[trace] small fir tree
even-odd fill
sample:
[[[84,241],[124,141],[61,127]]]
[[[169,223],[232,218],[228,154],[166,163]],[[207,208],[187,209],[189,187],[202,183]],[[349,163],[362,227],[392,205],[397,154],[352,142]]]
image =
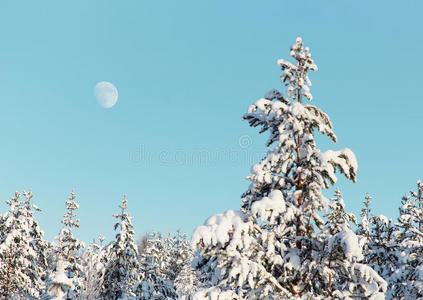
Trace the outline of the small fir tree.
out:
[[[76,299],[81,297],[84,289],[83,284],[85,275],[83,271],[82,264],[81,253],[84,247],[84,243],[80,242],[73,234],[73,230],[79,228],[79,221],[76,217],[75,211],[79,208],[79,204],[75,201],[76,197],[75,193],[73,190],[65,203],[66,212],[63,216],[62,222],[63,226],[59,234],[56,238],[58,242],[57,248],[56,259],[57,261],[61,260],[65,267],[66,274],[72,281],[72,289],[68,289],[66,292],[66,299]]]
[[[108,246],[109,254],[107,260],[107,264],[105,268],[104,278],[100,294],[102,299],[129,299],[135,297],[135,293],[136,285],[140,280],[139,274],[140,268],[137,258],[138,253],[134,238],[134,232],[132,222],[132,218],[127,212],[127,200],[125,195],[120,206],[122,213],[113,215],[117,220],[114,226],[115,230],[120,229],[116,236],[116,240]]]
[[[174,289],[173,282],[180,270],[177,261],[178,257],[176,257],[173,246],[174,246],[174,240],[170,236],[163,238],[161,234],[156,232],[152,232],[147,240],[140,259],[143,280],[139,286],[137,292],[139,299],[151,299],[155,300],[176,299],[177,295]]]
[[[329,207],[329,211],[325,216],[327,220],[323,228],[318,237],[320,244],[318,255],[316,257],[318,274],[330,279],[326,285],[322,285],[318,294],[323,295],[328,298],[347,299],[375,297],[384,298],[384,293],[387,287],[384,279],[380,276],[368,265],[363,260],[362,246],[359,242],[359,238],[351,229],[350,223],[357,225],[356,219],[354,215],[346,212],[343,199],[339,189],[336,189],[334,196],[331,200]]]
[[[99,245],[95,240],[87,247],[82,256],[84,275],[85,273],[83,287],[84,285],[83,299],[100,299],[100,289],[103,283],[103,279],[105,268],[103,261],[103,257],[105,253],[102,246],[102,242],[104,241],[104,237],[100,236],[99,239]]]
[[[66,272],[64,268],[65,264],[59,259],[56,264],[55,270],[49,278],[47,284],[47,292],[42,298],[42,300],[65,300],[68,295],[68,291],[73,289],[72,279],[69,279],[65,272]]]
[[[396,253],[397,265],[394,271],[388,280],[391,287],[389,295],[398,299],[418,299],[423,297],[423,233],[420,229],[423,219],[422,201],[423,185],[419,180],[417,183],[417,192],[411,191],[409,196],[406,193],[402,200],[402,205],[400,208],[398,222],[396,223],[397,231],[396,235],[397,249]]]

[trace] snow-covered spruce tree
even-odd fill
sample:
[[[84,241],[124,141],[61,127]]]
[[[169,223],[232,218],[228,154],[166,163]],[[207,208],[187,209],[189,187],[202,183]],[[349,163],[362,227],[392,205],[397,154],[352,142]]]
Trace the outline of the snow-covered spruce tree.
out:
[[[334,195],[334,197],[330,199],[332,201],[329,205],[329,212],[324,215],[327,220],[323,229],[322,233],[328,236],[332,236],[337,234],[345,229],[351,229],[350,223],[357,225],[357,221],[355,215],[351,213],[347,213],[345,210],[345,205],[339,188],[336,188]]]
[[[173,250],[174,241],[170,238],[170,234],[167,238],[163,238],[161,234],[153,231],[150,235],[140,256],[140,260],[143,279],[137,290],[137,297],[144,300],[151,299],[155,300],[172,299],[176,299],[177,295],[174,289],[173,282],[177,275],[175,268],[174,270],[175,265],[172,259],[177,259]]]
[[[319,273],[329,277],[329,284],[327,288],[329,292],[326,296],[338,299],[362,298],[371,296],[375,297],[378,296],[383,297],[383,294],[378,292],[381,286],[386,290],[386,284],[383,278],[377,275],[375,271],[369,266],[359,262],[363,260],[362,248],[358,236],[354,234],[350,227],[350,223],[356,224],[356,219],[353,214],[345,212],[345,208],[343,199],[339,189],[336,189],[334,197],[331,200],[329,213],[325,214],[327,220],[325,225],[318,236],[320,242],[319,253],[317,253],[315,262],[318,269],[323,270]]]
[[[308,72],[317,70],[308,48],[304,48],[299,37],[291,49],[291,55],[296,61],[295,65],[280,59],[278,63],[284,72],[280,79],[287,86],[286,97],[274,90],[251,106],[244,117],[253,127],[261,126],[261,132],[270,131],[270,137],[267,143],[269,150],[266,157],[252,168],[252,174],[247,177],[252,183],[244,195],[243,212],[251,216],[261,229],[273,235],[275,255],[280,255],[279,263],[271,262],[266,268],[275,275],[282,287],[287,287],[292,296],[328,296],[330,292],[329,286],[335,278],[331,278],[315,265],[318,256],[322,254],[313,232],[323,224],[317,212],[328,209],[328,201],[322,191],[336,182],[335,170],[338,170],[349,179],[355,182],[357,166],[354,154],[348,149],[322,152],[317,148],[314,138],[315,130],[327,136],[335,142],[337,140],[328,116],[315,106],[303,105],[302,101],[312,99],[309,87],[311,83],[308,77]],[[281,192],[287,209],[273,220],[263,220],[254,213],[254,206],[265,206],[266,196],[276,190]],[[377,278],[369,278],[366,273],[361,275],[360,287],[357,292],[361,291],[367,297],[369,292],[384,292],[386,285]],[[380,283],[377,289],[372,286],[374,282]],[[296,262],[293,266],[292,261]]]
[[[135,299],[135,292],[136,286],[140,279],[139,275],[140,267],[137,258],[137,254],[138,254],[134,239],[134,232],[132,222],[132,217],[127,212],[127,200],[125,195],[120,206],[122,213],[113,215],[117,220],[114,227],[116,231],[119,227],[120,229],[116,236],[116,240],[108,247],[110,252],[108,253],[107,264],[105,268],[105,272],[100,294],[100,299]]]
[[[378,215],[376,216],[372,215],[370,220],[369,229],[369,233],[366,246],[363,252],[364,256],[364,262],[374,269],[381,276],[388,282],[388,289],[387,294],[388,298],[392,289],[391,284],[389,279],[398,266],[398,255],[397,250],[398,246],[397,241],[397,237],[398,233],[391,219],[389,219],[383,215]]]
[[[103,261],[103,256],[105,252],[102,247],[102,243],[105,237],[99,236],[99,244],[97,244],[95,240],[87,247],[82,256],[84,276],[84,284],[83,299],[100,299],[100,287],[101,289],[104,273],[105,271]]]
[[[45,294],[40,298],[43,300],[62,300],[66,299],[68,291],[73,289],[73,284],[71,279],[65,274],[64,263],[60,260],[58,260],[54,269],[54,271],[47,281],[47,289]]]
[[[141,260],[141,256],[143,252],[147,245],[148,241],[148,234],[144,234],[139,238],[137,242],[138,256],[139,261]]]
[[[36,271],[29,275],[36,284],[33,285],[33,291],[29,294],[39,295],[43,288],[45,284],[47,267],[47,256],[48,242],[43,239],[44,233],[40,228],[39,225],[34,216],[34,211],[41,211],[36,205],[31,203],[31,199],[34,197],[31,190],[28,191],[23,191],[23,195],[25,198],[23,209],[23,214],[26,218],[29,231],[28,243],[35,254],[34,258],[36,258],[32,260],[32,268]]]
[[[394,272],[398,265],[397,252],[396,254],[397,245],[396,240],[397,230],[392,221],[392,220],[383,215],[373,215],[371,212],[371,200],[372,198],[367,192],[363,202],[364,206],[360,211],[361,221],[358,225],[357,234],[359,236],[360,244],[363,249],[363,263],[365,263],[375,270],[380,276],[387,280],[388,288],[387,294],[389,297],[389,292],[391,288],[389,280],[390,276]]]
[[[190,263],[183,264],[183,266],[179,274],[176,278],[174,282],[174,288],[178,296],[178,299],[184,300],[188,300],[192,298],[190,298],[198,289],[199,284],[198,279],[198,272],[192,267]],[[191,259],[194,257],[191,253]]]
[[[284,291],[272,274],[265,269],[267,254],[261,243],[260,237],[256,232],[262,230],[255,224],[247,219],[246,214],[229,210],[225,213],[215,215],[208,218],[203,226],[197,227],[192,236],[192,245],[197,248],[193,262],[193,266],[200,271],[198,289],[192,296],[193,300],[218,299],[265,299],[274,293],[275,287]],[[268,200],[273,202],[276,214],[285,208],[280,200],[282,195],[279,191],[274,191]],[[263,218],[274,216],[273,211],[263,211]],[[289,297],[289,292],[285,291],[284,296]]]
[[[360,215],[361,217],[361,221],[358,225],[358,227],[357,234],[361,236],[367,240],[369,238],[370,232],[370,227],[369,227],[371,219],[371,207],[370,209],[371,201],[372,197],[367,193],[366,192],[365,199],[363,202],[364,206],[361,210]]]
[[[388,296],[394,299],[418,299],[423,298],[423,233],[420,229],[423,219],[422,199],[423,189],[423,183],[417,180],[417,192],[411,191],[409,196],[406,193],[402,200],[402,205],[400,208],[400,215],[396,224],[397,232],[395,237],[397,244],[397,249],[396,253],[398,262],[395,270],[389,279],[390,288]]]
[[[355,181],[357,166],[355,156],[350,149],[321,152],[316,146],[314,138],[315,130],[320,132],[336,142],[336,138],[329,117],[316,107],[302,104],[304,99],[311,100],[309,72],[317,70],[308,48],[303,48],[302,39],[298,38],[291,49],[291,55],[295,60],[295,64],[282,60],[277,60],[283,71],[281,80],[287,87],[285,96],[277,90],[272,90],[250,107],[244,117],[253,127],[260,126],[262,132],[269,131],[270,135],[267,145],[269,150],[265,158],[252,168],[252,174],[246,178],[251,181],[250,187],[243,195],[242,214],[231,212],[211,218],[194,232],[193,242],[198,249],[196,264],[203,273],[203,277],[211,281],[202,297],[208,297],[217,290],[235,292],[239,297],[262,298],[329,297],[331,281],[335,280],[316,264],[322,254],[319,241],[315,235],[315,230],[324,224],[318,213],[328,208],[328,201],[322,191],[336,182],[335,170],[338,170],[350,180]],[[386,288],[384,280],[375,288],[374,283],[380,280],[375,272],[370,278],[367,274],[360,274],[360,288],[356,291],[368,296],[373,290],[375,295]]]
[[[84,282],[84,274],[82,266],[82,261],[81,254],[84,247],[84,243],[79,241],[73,234],[73,230],[79,228],[79,219],[76,218],[75,210],[79,209],[79,204],[75,201],[76,196],[73,190],[65,203],[66,212],[63,216],[62,222],[63,226],[59,234],[56,238],[58,242],[56,249],[58,251],[56,254],[56,261],[61,260],[64,266],[65,266],[66,274],[73,284],[71,289],[66,290],[66,299],[77,299],[82,297],[84,288],[83,284]]]
[[[20,200],[21,195],[17,192],[10,200],[6,201],[9,207],[9,211],[2,216],[2,220],[0,236],[0,298],[9,299],[34,299],[39,298],[40,292],[43,288],[45,283],[46,261],[45,256],[46,244],[43,238],[43,233],[40,229],[37,222],[34,217],[33,210],[39,211],[38,207],[31,203],[32,195],[31,191],[26,192],[22,192],[26,200]]]
[[[198,286],[198,273],[191,265],[193,258],[193,250],[190,242],[187,238],[186,233],[182,233],[178,230],[174,238],[173,248],[173,252],[171,264],[173,271],[175,275],[174,284],[174,288],[178,296],[178,299],[184,300],[188,300],[193,293],[197,290]]]

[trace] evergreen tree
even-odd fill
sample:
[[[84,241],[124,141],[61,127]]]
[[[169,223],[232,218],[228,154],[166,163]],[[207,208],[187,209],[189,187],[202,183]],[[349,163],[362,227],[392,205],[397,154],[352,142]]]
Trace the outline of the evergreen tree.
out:
[[[366,192],[365,199],[363,202],[364,206],[360,212],[361,220],[360,224],[358,225],[358,229],[357,233],[363,237],[367,239],[369,238],[370,234],[370,227],[369,227],[371,219],[371,207],[370,209],[371,201],[372,197],[367,193]]]
[[[9,211],[4,214],[1,219],[0,246],[0,297],[8,299],[34,299],[40,297],[40,292],[44,287],[45,282],[46,262],[45,256],[46,244],[43,239],[43,233],[40,229],[37,222],[34,217],[33,210],[39,211],[38,207],[31,203],[32,195],[31,191],[26,192],[22,192],[26,200],[20,200],[21,195],[17,192],[10,200],[6,201],[9,207]]]
[[[334,171],[338,170],[355,183],[357,166],[355,156],[350,149],[321,152],[316,145],[314,135],[316,130],[327,136],[333,141],[337,140],[328,116],[315,106],[302,104],[304,99],[312,100],[308,72],[317,70],[308,48],[304,48],[300,37],[291,48],[291,55],[295,60],[295,64],[281,59],[277,64],[284,70],[280,80],[287,86],[286,96],[276,90],[272,90],[248,108],[247,114],[243,117],[253,127],[261,126],[260,133],[268,131],[270,135],[266,145],[269,149],[265,159],[252,167],[252,173],[246,178],[252,182],[243,196],[242,213],[228,219],[221,233],[225,238],[209,238],[211,232],[218,227],[223,216],[216,217],[214,222],[197,229],[193,237],[195,244],[199,249],[197,266],[203,273],[214,274],[208,277],[212,279],[211,290],[217,288],[222,291],[231,290],[241,297],[263,298],[268,297],[294,298],[299,297],[327,297],[332,278],[316,263],[321,261],[320,242],[316,237],[316,232],[324,224],[318,213],[328,208],[329,201],[322,192],[338,181]],[[383,292],[387,288],[385,282],[374,272],[360,276],[369,279],[361,285],[366,294]],[[356,239],[355,233],[350,232],[338,236],[339,243]],[[244,227],[244,234],[235,235],[231,230],[236,231],[235,227]],[[233,243],[242,245],[234,248],[229,246]],[[252,248],[246,248],[245,242]],[[376,286],[369,287],[376,281]]]
[[[190,298],[198,289],[199,284],[198,279],[198,275],[197,273],[190,264],[184,264],[179,274],[176,278],[174,283],[174,287],[177,295],[178,295],[178,299],[184,300],[188,300],[192,298]]]
[[[273,235],[268,235],[255,224],[247,219],[246,214],[229,210],[225,213],[215,215],[208,218],[203,226],[197,227],[192,236],[192,244],[197,248],[192,265],[200,272],[198,290],[193,295],[193,299],[265,299],[273,294],[276,288],[282,295],[288,298],[290,294],[286,287],[282,287],[274,276],[265,269],[268,254],[270,258],[279,259],[272,252]],[[271,218],[279,212],[280,206],[277,198],[282,195],[276,192],[270,196],[275,204],[275,214],[271,211],[263,212],[262,217],[266,218],[265,212]],[[261,245],[268,241],[270,251],[266,252],[266,249]],[[263,232],[258,236],[257,231]],[[263,241],[259,239],[263,237]]]
[[[308,48],[304,48],[302,41],[299,37],[291,49],[291,55],[296,61],[295,65],[285,60],[277,61],[283,71],[281,81],[287,86],[285,98],[280,92],[274,90],[251,106],[244,117],[253,127],[261,126],[261,132],[270,131],[270,137],[266,146],[271,147],[263,160],[252,168],[252,174],[247,177],[251,182],[249,189],[243,196],[244,200],[242,208],[263,230],[274,236],[274,253],[279,256],[279,263],[269,262],[267,268],[278,280],[282,286],[287,286],[292,296],[327,296],[329,286],[334,279],[328,276],[326,271],[315,264],[320,260],[319,242],[314,235],[323,223],[317,212],[328,209],[328,201],[322,191],[336,182],[335,170],[338,170],[349,179],[355,183],[357,166],[354,154],[348,149],[322,152],[317,148],[314,137],[315,130],[327,136],[334,142],[337,141],[329,117],[317,107],[303,104],[304,99],[313,100],[309,88],[311,84],[307,72],[317,70]],[[262,209],[268,205],[266,197],[275,191],[281,192],[286,209],[272,219],[265,220],[254,212],[258,207]],[[378,278],[372,278],[363,284],[363,289],[369,288],[370,282],[378,282],[378,288],[373,293],[383,292],[387,285]],[[348,237],[348,241],[357,240],[354,234],[350,230],[336,234],[341,241]]]
[[[324,215],[327,220],[323,229],[322,233],[326,235],[332,236],[340,232],[345,229],[351,229],[350,223],[357,225],[357,223],[355,215],[351,213],[347,213],[345,210],[345,205],[339,188],[336,188],[334,195],[334,197],[330,199],[332,201],[329,205],[329,213]]]
[[[69,279],[65,272],[65,268],[64,270],[65,264],[59,259],[56,264],[54,272],[52,274],[49,278],[47,284],[47,292],[43,295],[42,300],[63,300],[67,299],[67,295],[69,290],[73,290],[73,286],[72,279]]]
[[[398,222],[396,223],[397,231],[395,238],[397,243],[397,251],[395,251],[397,263],[394,271],[388,280],[391,287],[389,294],[392,298],[401,299],[417,299],[423,297],[423,233],[420,229],[423,219],[422,201],[423,185],[419,180],[417,183],[417,192],[411,191],[409,196],[406,193],[402,200],[402,205],[400,208]]]
[[[174,249],[171,262],[172,267],[174,276],[174,288],[177,294],[179,299],[186,300],[190,299],[189,297],[197,290],[199,282],[198,281],[198,275],[197,271],[192,268],[191,264],[193,257],[193,250],[190,242],[187,238],[187,234],[183,234],[178,230],[176,235],[174,239],[173,247]]]
[[[82,256],[84,276],[84,280],[83,287],[84,285],[83,299],[99,299],[100,295],[100,289],[103,283],[104,269],[103,257],[105,253],[103,249],[102,242],[104,241],[104,237],[100,236],[99,239],[100,244],[97,244],[95,240],[90,244],[84,252]]]
[[[161,234],[156,232],[150,234],[148,239],[141,255],[141,267],[143,280],[139,286],[137,292],[139,299],[152,299],[156,300],[171,299],[176,299],[177,296],[173,286],[173,282],[177,276],[176,272],[180,271],[178,266],[177,259],[173,250],[174,241],[170,238],[170,234],[167,238],[163,238]]]
[[[390,278],[396,270],[398,266],[398,255],[397,250],[398,246],[397,241],[397,237],[398,233],[391,219],[389,219],[383,215],[376,216],[371,216],[369,236],[366,249],[364,252],[364,261],[376,271],[381,276],[386,280],[388,284],[387,295],[390,299],[391,291],[393,290]]]
[[[83,285],[84,281],[84,274],[82,266],[81,253],[84,247],[84,243],[80,242],[73,234],[73,230],[79,228],[79,221],[76,217],[75,211],[79,209],[79,205],[75,200],[76,196],[73,190],[65,203],[66,208],[66,212],[63,216],[62,222],[63,226],[59,234],[56,238],[58,242],[56,257],[56,260],[60,260],[65,265],[66,273],[69,279],[71,279],[73,284],[73,288],[66,291],[66,299],[75,299],[81,297],[84,289]]]
[[[329,277],[328,285],[318,293],[327,297],[339,299],[364,298],[371,296],[376,297],[384,297],[379,287],[383,287],[382,292],[386,290],[386,284],[383,278],[377,275],[375,271],[369,266],[363,262],[363,258],[362,247],[357,236],[351,229],[350,223],[356,224],[356,219],[354,215],[346,212],[343,199],[339,189],[336,189],[332,202],[329,206],[330,210],[326,215],[327,221],[318,238],[320,242],[319,252],[317,256],[318,269],[321,269],[323,274]]]
[[[139,274],[140,267],[137,258],[138,252],[134,240],[134,234],[132,222],[132,217],[126,212],[127,206],[126,196],[124,196],[120,205],[121,213],[112,215],[117,219],[114,228],[116,229],[120,228],[115,241],[109,245],[110,254],[107,260],[107,264],[105,269],[104,278],[100,294],[102,299],[126,299],[135,297],[136,284],[140,281]]]

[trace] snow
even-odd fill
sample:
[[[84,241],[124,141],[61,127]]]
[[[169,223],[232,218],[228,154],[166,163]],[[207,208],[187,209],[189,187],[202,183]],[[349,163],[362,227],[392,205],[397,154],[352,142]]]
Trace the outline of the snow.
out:
[[[58,261],[56,269],[56,273],[52,276],[51,281],[56,285],[71,287],[73,286],[72,281],[71,279],[70,279],[65,275],[64,264],[62,261]]]
[[[296,248],[295,251],[292,251],[288,253],[285,257],[285,258],[287,262],[287,266],[290,267],[295,268],[293,269],[299,270],[301,267],[301,263],[300,258],[296,252]]]
[[[262,99],[257,100],[254,105],[261,110],[264,111],[266,110],[266,106],[270,106],[271,108],[272,104],[272,101],[269,100],[264,98],[260,98]]]
[[[318,154],[322,163],[322,168],[328,172],[330,178],[335,182],[337,181],[335,174],[335,167],[339,168],[342,173],[349,179],[355,181],[355,175],[357,172],[358,165],[354,154],[349,148],[345,148],[337,151],[329,150]]]
[[[194,248],[201,240],[206,244],[216,245],[217,244],[224,245],[229,241],[231,237],[235,240],[240,240],[243,232],[247,232],[250,226],[250,224],[244,222],[242,218],[242,214],[238,211],[229,210],[222,214],[217,214],[207,219],[204,225],[196,228],[192,236],[192,243]]]
[[[344,254],[347,259],[353,261],[358,261],[363,259],[362,249],[361,249],[357,235],[349,228],[345,228],[330,239],[329,248],[332,249],[336,245],[340,245],[344,251]]]
[[[215,287],[205,289],[201,289],[193,295],[193,300],[231,300],[242,299],[239,297],[233,292],[229,290],[225,291],[223,291],[219,288]]]
[[[282,97],[282,95],[278,90],[274,89],[273,89],[269,91],[264,95],[264,97],[265,99],[272,100],[276,98],[277,99]],[[278,103],[277,101],[276,103]]]
[[[282,66],[280,67],[291,69],[295,68],[295,66],[291,63],[290,62],[283,59],[278,59],[277,61],[277,65]]]
[[[56,270],[54,274],[50,279],[51,283],[51,284],[48,290],[49,295],[53,297],[52,300],[60,300],[64,299],[65,293],[65,288],[69,288],[73,289],[74,287],[72,281],[72,279],[70,279],[66,276],[64,268],[64,262],[60,260],[59,260],[56,265]]]
[[[384,225],[388,225],[389,223],[389,219],[385,216],[381,214],[376,216],[375,217],[381,221]]]
[[[263,220],[267,220],[274,223],[275,218],[282,214],[286,209],[286,205],[281,191],[277,190],[272,190],[268,197],[264,197],[260,200],[253,203],[251,209],[252,214],[259,217]]]
[[[383,293],[378,292],[374,294],[368,299],[371,300],[385,300],[385,294]]]

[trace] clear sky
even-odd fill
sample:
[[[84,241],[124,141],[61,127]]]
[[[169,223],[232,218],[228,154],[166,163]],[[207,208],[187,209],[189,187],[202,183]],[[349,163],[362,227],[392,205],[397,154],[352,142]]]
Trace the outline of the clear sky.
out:
[[[32,1],[0,0],[0,138],[0,210],[6,211],[5,200],[11,197],[15,190],[33,189],[35,203],[43,210],[36,215],[49,240],[59,232],[66,198],[74,188],[80,207],[81,228],[74,233],[86,242],[100,234],[112,239],[114,219],[123,194],[127,194],[129,211],[133,216],[137,236],[154,229],[165,232],[181,229],[189,234],[210,215],[239,207],[240,197],[249,184],[245,179],[253,163],[258,162],[265,152],[265,138],[241,119],[248,106],[272,88],[281,88],[276,60],[289,57],[289,47],[299,35],[309,47],[320,70],[312,75],[314,103],[330,115],[339,141],[335,146],[323,138],[317,139],[322,150],[348,147],[354,151],[359,162],[358,181],[355,185],[342,179],[338,182],[348,210],[359,213],[365,192],[373,194],[373,212],[396,218],[401,196],[414,187],[417,179],[423,179],[423,104],[420,90],[423,65],[422,1],[258,1],[232,0],[146,1],[140,0],[102,1]],[[94,86],[101,81],[111,81],[119,90],[119,100],[112,109],[100,107],[94,96]]]

